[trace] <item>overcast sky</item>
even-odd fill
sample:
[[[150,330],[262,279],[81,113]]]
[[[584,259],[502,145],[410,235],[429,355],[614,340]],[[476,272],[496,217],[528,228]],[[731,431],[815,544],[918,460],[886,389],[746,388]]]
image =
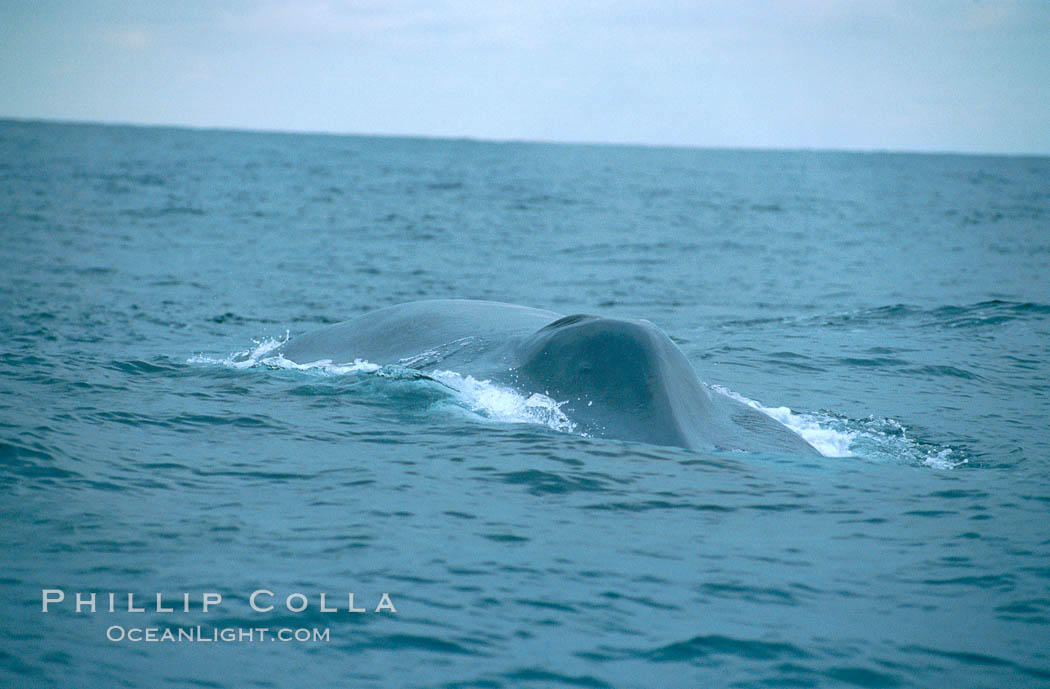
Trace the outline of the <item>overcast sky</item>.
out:
[[[471,0],[304,0],[300,2],[161,0],[0,0],[0,117],[37,118],[287,130],[728,147],[872,149],[1050,154],[1050,0],[868,0],[862,3],[821,0],[750,1],[612,0],[607,2]]]

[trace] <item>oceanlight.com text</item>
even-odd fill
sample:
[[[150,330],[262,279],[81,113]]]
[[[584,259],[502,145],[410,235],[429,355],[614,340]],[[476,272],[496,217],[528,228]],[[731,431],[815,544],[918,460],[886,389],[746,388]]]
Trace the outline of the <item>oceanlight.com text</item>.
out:
[[[265,642],[324,643],[330,642],[330,630],[326,628],[302,628],[232,627],[212,628],[200,626],[176,627],[126,627],[119,625],[112,625],[106,629],[106,637],[110,642],[119,643],[238,643]]]

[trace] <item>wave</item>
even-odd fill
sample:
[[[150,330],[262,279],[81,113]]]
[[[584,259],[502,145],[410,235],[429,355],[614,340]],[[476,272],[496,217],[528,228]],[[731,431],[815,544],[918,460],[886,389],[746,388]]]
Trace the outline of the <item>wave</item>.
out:
[[[920,326],[951,329],[992,327],[1016,320],[1041,319],[1050,314],[1050,305],[1031,302],[1016,302],[1000,300],[991,300],[964,305],[948,305],[926,308],[903,304],[865,309],[822,317],[822,325],[837,326],[851,326],[858,323],[896,321],[915,324]]]
[[[960,329],[992,327],[1015,321],[1044,320],[1050,313],[1050,305],[1036,302],[1019,302],[994,299],[963,305],[947,305],[932,307],[924,307],[901,303],[816,315],[772,317],[740,320],[730,319],[720,323],[720,327],[775,325],[799,325],[809,327],[854,327],[861,325],[898,323],[904,325],[940,329]]]

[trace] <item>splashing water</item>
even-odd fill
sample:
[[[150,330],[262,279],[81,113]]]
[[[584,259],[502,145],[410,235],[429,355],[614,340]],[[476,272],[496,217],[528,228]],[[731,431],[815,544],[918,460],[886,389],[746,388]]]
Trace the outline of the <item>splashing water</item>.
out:
[[[453,393],[458,403],[479,416],[501,422],[538,424],[561,432],[574,432],[577,426],[561,411],[559,403],[547,396],[539,393],[525,395],[487,380],[480,380],[448,370],[433,370],[425,376],[441,384]],[[218,365],[239,369],[261,367],[302,371],[317,374],[335,376],[357,373],[373,373],[379,376],[401,378],[405,370],[403,366],[387,367],[359,359],[351,363],[336,364],[327,359],[301,364],[291,361],[279,354],[271,354],[287,340],[287,335],[282,339],[270,338],[253,342],[255,347],[220,358],[197,355],[188,359],[188,363]],[[412,378],[420,378],[424,375],[413,371]]]
[[[558,431],[573,432],[577,426],[560,410],[560,404],[546,395],[534,393],[526,397],[511,389],[497,385],[487,380],[480,381],[470,376],[463,376],[452,371],[434,370],[428,376],[451,388],[458,393],[459,398],[472,410],[488,418],[499,421],[515,423],[533,423],[546,426]]]
[[[247,369],[259,366],[274,369],[286,369],[312,372],[327,375],[343,375],[356,372],[368,373],[377,372],[382,368],[378,365],[359,359],[351,363],[336,364],[327,359],[301,364],[289,360],[280,354],[272,356],[269,355],[288,340],[287,332],[283,339],[270,338],[254,341],[255,348],[236,352],[225,358],[216,358],[199,355],[189,358],[188,363],[220,365],[240,369]]]
[[[720,385],[710,385],[711,390],[745,404],[769,416],[800,436],[826,457],[856,457],[878,461],[904,461],[942,469],[951,469],[966,463],[966,458],[956,458],[952,448],[927,446],[907,437],[905,427],[895,420],[870,417],[866,420],[853,421],[827,413],[797,413],[786,407],[768,407]]]

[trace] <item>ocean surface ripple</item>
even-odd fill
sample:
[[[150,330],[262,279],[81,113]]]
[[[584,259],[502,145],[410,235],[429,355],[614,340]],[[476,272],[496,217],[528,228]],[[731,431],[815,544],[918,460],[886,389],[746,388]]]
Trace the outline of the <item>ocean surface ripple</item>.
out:
[[[0,121],[4,347],[0,351],[0,542],[7,564],[0,579],[0,686],[265,687],[285,685],[367,687],[869,687],[1050,686],[1050,434],[1050,158],[699,150],[203,131]],[[448,370],[425,352],[397,367],[358,361],[295,365],[273,354],[283,339],[380,307],[423,298],[492,299],[548,309],[650,319],[673,337],[711,389],[759,408],[815,444],[822,458],[682,450],[585,438],[542,391],[525,395]],[[329,628],[331,641],[300,643],[131,643],[106,640],[109,626]],[[223,592],[221,610],[76,613],[70,604],[42,614],[41,590],[140,595]],[[259,589],[309,595],[308,610],[252,612],[247,597]],[[319,610],[320,592],[343,601],[341,613]],[[398,606],[396,614],[373,612],[383,592]],[[347,613],[348,591],[368,613]]]

